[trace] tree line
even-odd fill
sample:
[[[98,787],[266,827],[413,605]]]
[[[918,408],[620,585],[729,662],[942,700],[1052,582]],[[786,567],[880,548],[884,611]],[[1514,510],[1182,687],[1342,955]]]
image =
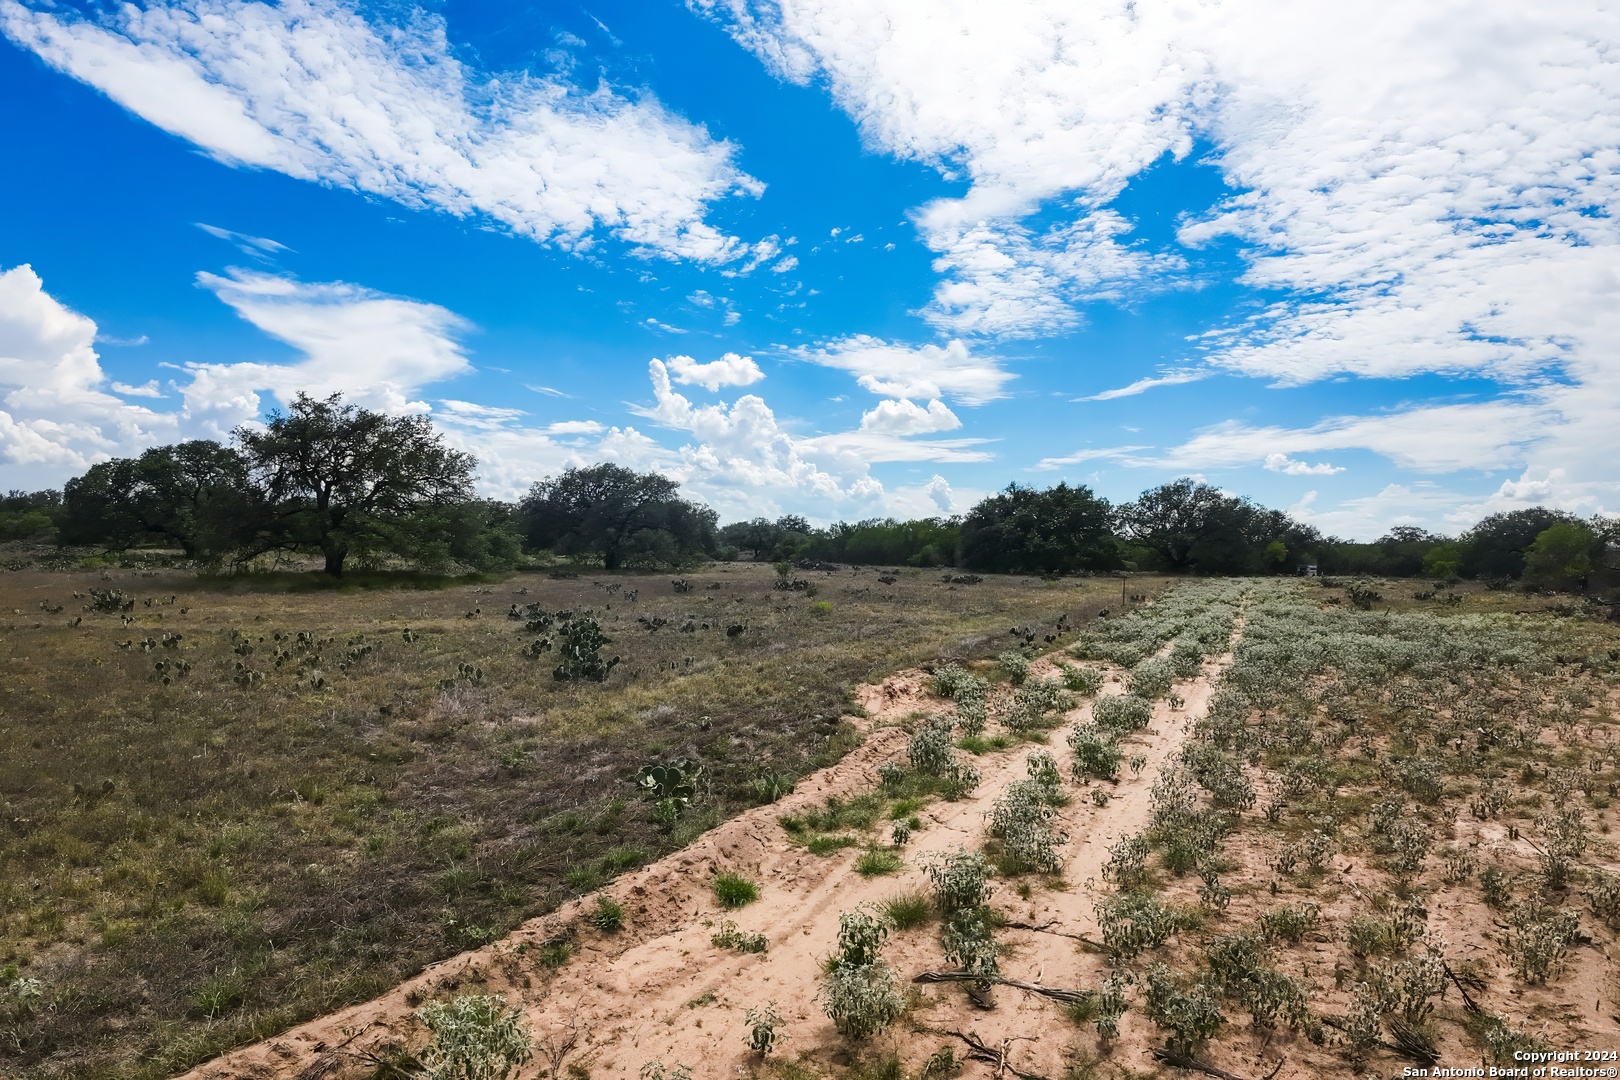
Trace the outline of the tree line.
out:
[[[165,548],[205,566],[252,566],[271,556],[316,557],[334,578],[350,567],[407,564],[427,570],[508,568],[541,553],[616,569],[673,569],[716,558],[961,568],[992,573],[1105,573],[1130,570],[1221,575],[1294,573],[1312,565],[1324,574],[1522,579],[1549,588],[1584,588],[1614,572],[1620,523],[1535,507],[1491,515],[1454,538],[1403,525],[1371,543],[1335,539],[1278,511],[1184,477],[1116,506],[1084,486],[1037,488],[1011,484],[958,517],[868,520],[819,528],[797,515],[720,524],[714,510],[682,497],[676,480],[605,463],[570,469],[537,482],[513,504],[474,495],[475,458],[448,446],[425,415],[390,416],[330,398],[300,396],[261,425],[239,427],[228,443],[196,439],[97,464],[59,490],[0,495],[0,540],[113,550]]]

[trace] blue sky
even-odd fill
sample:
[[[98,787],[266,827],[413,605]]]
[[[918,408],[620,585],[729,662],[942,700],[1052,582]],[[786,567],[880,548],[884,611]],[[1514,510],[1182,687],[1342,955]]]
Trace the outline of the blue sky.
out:
[[[1454,532],[1487,512],[1544,502],[1585,513],[1620,511],[1615,459],[1620,439],[1620,284],[1613,213],[1620,162],[1620,18],[1587,5],[1487,3],[1199,5],[742,0],[561,4],[254,4],[201,0],[130,8],[0,0],[0,473],[0,488],[54,485],[99,460],[185,437],[224,437],[307,389],[393,410],[424,410],[480,461],[485,490],[507,498],[564,466],[608,459],[672,474],[727,518],[798,511],[820,521],[960,512],[1005,483],[1084,482],[1115,501],[1189,472],[1344,535],[1370,537],[1403,522]]]

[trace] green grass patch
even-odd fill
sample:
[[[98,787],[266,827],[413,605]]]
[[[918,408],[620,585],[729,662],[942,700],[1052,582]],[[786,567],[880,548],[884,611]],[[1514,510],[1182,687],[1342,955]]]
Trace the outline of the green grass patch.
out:
[[[804,845],[808,851],[817,856],[828,856],[846,848],[856,846],[861,842],[857,839],[850,836],[838,834],[828,835],[823,834],[810,837],[805,841]]]
[[[897,930],[909,930],[924,926],[933,921],[936,915],[935,905],[929,892],[920,888],[892,895],[880,903],[879,909],[887,921]]]
[[[1016,745],[1017,741],[1012,736],[1002,733],[989,735],[966,736],[956,743],[958,748],[975,755],[1004,750]]]
[[[856,859],[855,870],[863,876],[868,877],[883,875],[897,872],[904,864],[903,858],[896,850],[881,848],[871,848],[861,853]]]
[[[711,887],[717,902],[726,909],[733,910],[744,906],[757,900],[759,896],[759,889],[757,884],[733,872],[725,872],[716,876]]]

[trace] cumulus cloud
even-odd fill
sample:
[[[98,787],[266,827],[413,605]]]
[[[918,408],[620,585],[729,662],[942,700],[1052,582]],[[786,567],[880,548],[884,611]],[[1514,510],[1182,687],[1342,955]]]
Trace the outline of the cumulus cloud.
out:
[[[667,358],[666,367],[674,382],[684,385],[697,385],[715,393],[722,386],[748,386],[761,380],[766,376],[751,357],[726,352],[719,360],[701,363],[689,356],[677,355]]]
[[[930,440],[905,436],[956,427],[954,415],[936,399],[924,407],[905,401],[872,411],[873,421],[858,431],[809,438],[791,432],[760,397],[749,393],[728,404],[696,405],[674,389],[670,367],[655,359],[649,366],[655,404],[632,411],[687,438],[673,449],[630,425],[610,426],[589,418],[536,422],[525,409],[446,397],[427,403],[423,391],[471,371],[459,340],[471,327],[444,308],[343,283],[312,283],[261,273],[200,274],[197,280],[257,328],[294,352],[289,359],[188,364],[172,383],[182,404],[169,412],[153,411],[108,392],[143,394],[156,385],[108,384],[93,347],[96,324],[48,295],[37,275],[26,265],[0,273],[0,458],[22,483],[54,484],[110,456],[131,456],[153,445],[196,437],[226,438],[238,424],[254,422],[270,404],[287,404],[297,392],[344,394],[347,400],[384,411],[429,411],[449,443],[478,457],[480,488],[493,497],[517,498],[538,478],[602,460],[663,472],[684,482],[687,492],[733,517],[793,510],[827,518],[922,513],[951,502],[945,481],[887,491],[870,469],[878,461],[982,461],[976,439]],[[751,376],[748,358],[728,357],[730,366],[694,365],[686,374],[722,386]]]
[[[1275,452],[1266,456],[1263,464],[1265,469],[1294,476],[1311,475],[1333,475],[1344,471],[1344,469],[1327,463],[1312,464],[1302,461],[1289,458],[1286,454]]]
[[[727,516],[749,516],[787,508],[825,518],[869,516],[874,513],[920,513],[932,504],[921,488],[888,490],[870,471],[874,463],[937,461],[964,462],[987,460],[978,439],[925,440],[869,429],[809,437],[793,433],[758,394],[746,394],[729,403],[697,405],[675,390],[668,365],[655,359],[648,366],[655,402],[651,407],[633,407],[633,412],[662,427],[685,433],[691,440],[673,451],[666,471]]]
[[[198,281],[258,329],[294,351],[290,359],[185,364],[173,383],[181,408],[161,412],[125,401],[124,397],[163,398],[154,379],[139,386],[107,381],[94,348],[96,323],[52,298],[30,266],[0,272],[0,388],[6,408],[0,414],[0,455],[53,485],[106,457],[135,455],[150,446],[185,438],[227,438],[235,427],[263,415],[267,393],[275,404],[286,404],[300,391],[321,395],[341,393],[356,404],[392,412],[430,410],[418,396],[421,389],[472,370],[458,340],[469,328],[462,319],[440,306],[386,295],[345,283],[307,283],[280,276],[234,270],[227,275],[198,274]],[[517,410],[453,400],[441,402],[437,415],[463,428],[504,426],[522,414]]]
[[[656,402],[653,408],[637,408],[638,413],[663,426],[686,432],[697,440],[680,450],[688,476],[699,475],[706,487],[785,489],[820,500],[839,501],[851,494],[877,494],[882,487],[868,475],[859,476],[848,486],[801,453],[800,440],[783,429],[769,406],[757,395],[747,394],[732,403],[697,406],[673,388],[668,366],[656,359],[648,367]]]
[[[13,486],[54,483],[103,459],[137,451],[174,435],[177,429],[175,416],[128,403],[103,389],[107,381],[94,347],[96,323],[51,297],[30,265],[0,271],[0,432],[0,460],[5,461]],[[124,392],[138,392],[141,388],[125,388]]]
[[[910,435],[952,430],[962,427],[960,419],[938,399],[930,400],[925,408],[904,398],[883,401],[862,416],[860,427],[864,431],[896,435]]]
[[[950,484],[940,475],[934,474],[924,488],[924,492],[934,504],[940,513],[948,515],[952,512],[953,500],[953,494]]]
[[[704,221],[709,204],[732,195],[759,195],[762,185],[735,167],[733,146],[673,113],[648,93],[625,94],[606,84],[582,90],[558,75],[480,72],[454,56],[442,18],[419,10],[398,25],[376,25],[335,0],[290,0],[277,4],[200,0],[117,6],[97,19],[0,0],[0,28],[12,41],[226,164],[264,168],[463,216],[485,217],[523,236],[576,249],[588,247],[600,232],[666,257],[721,263],[743,257],[750,247]]]
[[[1004,385],[1015,377],[1001,368],[995,359],[974,355],[963,341],[954,339],[942,346],[931,344],[912,346],[864,335],[853,335],[812,348],[804,347],[793,350],[792,355],[806,361],[852,373],[863,388],[882,397],[936,399],[948,396],[966,405],[978,405],[1002,397]]]

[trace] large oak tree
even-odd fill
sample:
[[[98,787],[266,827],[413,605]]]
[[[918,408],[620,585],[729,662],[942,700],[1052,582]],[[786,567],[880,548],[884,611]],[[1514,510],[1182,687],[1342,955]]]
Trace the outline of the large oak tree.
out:
[[[272,414],[261,430],[245,426],[236,432],[253,480],[270,512],[264,524],[263,546],[320,551],[326,573],[340,577],[350,555],[410,554],[435,540],[435,520],[449,526],[442,511],[471,502],[474,458],[447,446],[425,415],[393,416],[342,403],[340,395],[319,399],[300,393],[286,411]]]

